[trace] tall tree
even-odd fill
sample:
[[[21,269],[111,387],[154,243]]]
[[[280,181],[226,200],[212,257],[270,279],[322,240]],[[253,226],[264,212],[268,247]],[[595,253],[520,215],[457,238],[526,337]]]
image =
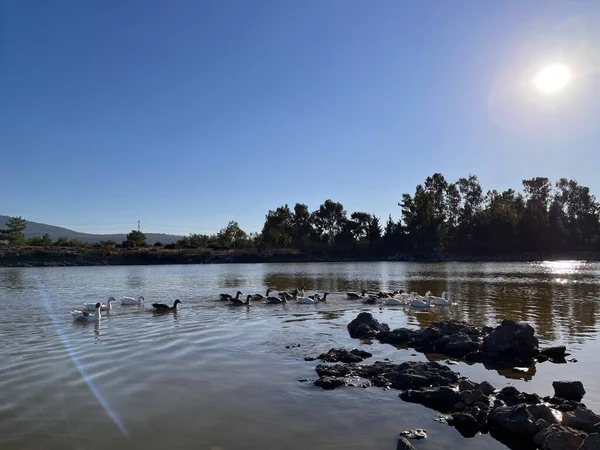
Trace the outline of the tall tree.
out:
[[[26,220],[19,216],[20,217],[13,217],[9,218],[5,224],[7,229],[3,230],[0,230],[1,234],[10,244],[15,245],[23,245],[25,242],[24,234],[23,233],[26,228],[27,224]]]
[[[323,241],[329,244],[333,243],[337,235],[342,231],[346,219],[346,212],[342,204],[328,199],[314,212],[314,224],[317,232]]]
[[[293,230],[293,216],[287,204],[280,207],[273,211],[271,209],[266,216],[265,223],[262,231],[263,241],[265,245],[278,248],[284,248],[289,246],[292,242]]]
[[[126,239],[131,242],[135,246],[145,246],[146,244],[146,236],[143,232],[135,230],[132,230],[131,232],[127,234]]]

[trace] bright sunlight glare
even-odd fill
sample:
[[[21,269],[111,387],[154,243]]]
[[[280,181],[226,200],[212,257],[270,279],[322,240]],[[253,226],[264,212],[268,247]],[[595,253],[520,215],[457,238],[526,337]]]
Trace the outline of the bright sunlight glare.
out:
[[[554,64],[545,67],[536,74],[534,78],[534,83],[539,90],[544,93],[549,94],[561,91],[568,83],[571,77],[571,71],[566,65],[560,64]]]

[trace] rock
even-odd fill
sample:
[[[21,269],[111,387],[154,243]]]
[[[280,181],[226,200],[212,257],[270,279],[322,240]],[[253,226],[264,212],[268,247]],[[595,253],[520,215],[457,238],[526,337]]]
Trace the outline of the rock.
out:
[[[354,363],[363,361],[364,359],[373,356],[370,353],[355,349],[351,351],[346,350],[341,348],[332,348],[326,353],[321,354],[317,358],[325,362],[335,362]]]
[[[518,396],[518,402],[520,403],[524,403],[530,405],[536,405],[542,402],[542,401],[538,394],[520,393]]]
[[[477,385],[473,382],[467,379],[464,379],[460,381],[458,387],[459,387],[459,391],[466,391],[474,389],[476,386]]]
[[[313,383],[317,386],[319,386],[326,390],[331,390],[341,386],[345,386],[346,382],[344,378],[336,377],[325,376],[318,379]]]
[[[555,396],[568,400],[581,401],[586,392],[583,385],[580,381],[554,381],[552,384],[555,392]]]
[[[507,320],[503,320],[501,324],[497,327],[488,335],[483,340],[482,351],[490,353],[508,353],[515,356],[520,355],[533,355],[538,353],[538,340],[535,336],[534,330],[530,325]]]
[[[349,376],[352,372],[351,367],[341,364],[334,364],[330,365],[326,364],[319,364],[315,369],[319,377],[329,376],[336,377],[342,377]]]
[[[301,344],[295,343],[297,344],[291,344],[286,346],[286,349],[296,348],[297,347],[301,347]]]
[[[451,365],[458,365],[459,363],[455,361],[449,360],[444,361],[446,364]]]
[[[552,425],[552,426],[541,431],[533,438],[538,447],[543,450],[577,450],[580,446],[583,440],[579,435],[572,433],[564,427],[557,425]]]
[[[396,450],[416,450],[414,446],[405,438],[404,437],[400,437],[398,441],[397,447]]]
[[[525,405],[517,405],[515,406],[497,407],[491,410],[488,417],[488,423],[490,427],[505,433],[515,434],[533,437],[538,431],[533,416],[530,414]]]
[[[383,333],[379,338],[381,342],[393,345],[408,345],[414,342],[419,334],[417,331],[411,330],[404,328],[398,328],[400,329],[395,329],[387,333]],[[415,354],[410,356],[416,356]]]
[[[513,406],[519,403],[518,397],[520,393],[517,389],[512,386],[507,386],[500,391],[497,396],[497,399],[501,400],[508,406]]]
[[[417,439],[415,440],[423,439],[427,438],[427,431],[424,429],[411,429],[413,430],[408,430],[400,432],[400,436],[404,437],[408,439]]]
[[[305,379],[300,379],[297,381],[302,382],[307,382],[310,380],[307,378],[303,378]]]
[[[394,388],[402,390],[436,386],[448,386],[458,383],[459,376],[448,367],[436,362],[426,362],[408,361],[398,365],[382,362],[377,362],[371,365],[358,366],[354,369],[354,373],[358,376],[371,380],[375,386],[384,386],[389,385]]]
[[[314,361],[318,358],[314,357],[305,357],[304,360],[310,362],[310,361]]]
[[[456,428],[462,436],[469,438],[474,436],[478,433],[480,429],[480,425],[478,421],[470,414],[466,413],[454,413],[448,423]]]
[[[579,406],[572,411],[563,413],[563,425],[579,430],[584,431],[588,433],[600,431],[600,416],[588,409]]]
[[[584,440],[581,445],[577,450],[596,450],[600,449],[600,434],[596,433],[592,433],[594,434],[589,434]]]
[[[556,346],[554,347],[550,347],[543,349],[540,350],[540,354],[545,356],[551,359],[564,359],[566,355],[566,347],[564,346]]]
[[[358,349],[354,349],[349,352],[352,354],[360,357],[364,359],[362,360],[369,358],[373,356],[372,354],[366,351]]]
[[[349,333],[352,338],[358,338],[362,339],[374,337],[379,333],[384,332],[389,332],[389,326],[384,323],[380,323],[373,317],[371,313],[366,312],[362,312],[351,322],[347,326]]]
[[[455,335],[448,335],[444,336],[435,342],[434,347],[435,351],[442,354],[458,357],[463,357],[467,354],[479,350],[481,344],[472,340],[466,333],[459,333]]]
[[[495,389],[489,382],[485,381],[475,385],[475,389],[477,389],[481,390],[484,394],[488,396],[494,394],[495,390]]]
[[[543,419],[538,419],[536,422],[536,426],[538,430],[538,432],[550,427],[551,427],[552,424],[548,422]]]
[[[558,423],[558,419],[556,417],[552,412],[552,411],[547,405],[541,404],[537,404],[535,405],[531,405],[526,408],[536,421],[536,425],[538,420],[542,420],[546,422],[550,425]]]
[[[460,394],[460,400],[466,405],[470,405],[476,402],[490,403],[488,397],[484,395],[482,391],[478,389],[473,390],[462,391]]]
[[[459,394],[454,390],[445,386],[433,388],[426,388],[418,390],[408,390],[401,393],[400,396],[404,401],[421,404],[441,412],[450,412],[455,404],[459,401]]]

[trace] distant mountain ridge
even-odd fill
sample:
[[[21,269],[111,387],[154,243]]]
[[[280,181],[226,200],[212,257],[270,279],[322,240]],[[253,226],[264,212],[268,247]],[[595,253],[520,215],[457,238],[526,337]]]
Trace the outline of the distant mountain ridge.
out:
[[[25,238],[40,237],[47,233],[52,240],[56,240],[60,237],[65,237],[78,240],[89,243],[96,243],[102,241],[107,241],[111,240],[120,243],[126,239],[126,233],[118,234],[96,234],[84,233],[61,227],[29,221],[27,221],[27,226],[24,232]],[[158,233],[145,233],[146,235],[148,244],[153,244],[159,242],[166,244],[172,243],[182,238],[184,236]],[[0,215],[0,229],[6,229],[5,224],[10,217],[8,216]]]

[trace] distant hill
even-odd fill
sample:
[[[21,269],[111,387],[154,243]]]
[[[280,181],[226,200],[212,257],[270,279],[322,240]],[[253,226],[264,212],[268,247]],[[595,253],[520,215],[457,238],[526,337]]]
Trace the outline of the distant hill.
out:
[[[67,237],[71,239],[76,239],[84,242],[93,243],[111,240],[120,243],[126,239],[126,233],[120,234],[92,234],[79,232],[65,228],[35,222],[27,221],[27,226],[24,232],[25,238],[39,237],[47,233],[53,241],[61,237]],[[183,236],[158,233],[146,233],[148,245],[156,242],[160,242],[164,244],[172,243],[182,238]],[[10,217],[8,216],[0,215],[0,228],[5,229],[5,224]]]

